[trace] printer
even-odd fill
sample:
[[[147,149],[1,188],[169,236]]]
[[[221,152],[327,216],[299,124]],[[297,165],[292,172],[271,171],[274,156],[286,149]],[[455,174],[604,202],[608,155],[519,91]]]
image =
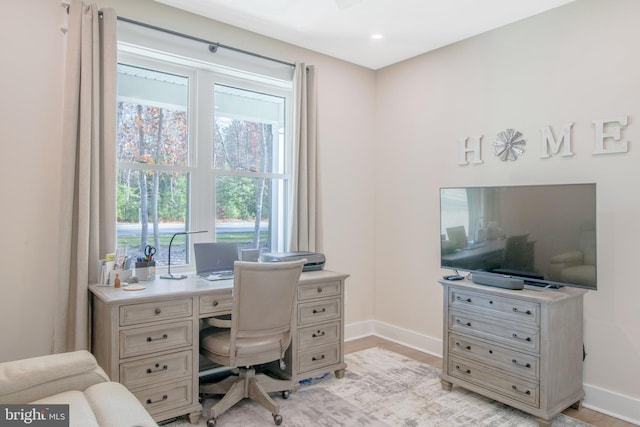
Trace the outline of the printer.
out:
[[[261,253],[261,262],[279,262],[294,261],[302,259],[307,259],[304,265],[302,271],[314,271],[323,270],[325,262],[325,257],[322,253],[299,251],[295,251],[291,252],[269,253]]]

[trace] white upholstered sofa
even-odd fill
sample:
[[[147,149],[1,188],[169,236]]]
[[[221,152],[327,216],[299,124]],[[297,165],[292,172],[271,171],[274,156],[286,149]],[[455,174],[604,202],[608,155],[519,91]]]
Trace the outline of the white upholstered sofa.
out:
[[[69,426],[88,427],[96,426],[103,427],[151,427],[157,425],[135,396],[119,383],[110,381],[103,369],[99,366],[92,354],[85,350],[44,356],[9,362],[0,363],[0,404],[69,404]]]

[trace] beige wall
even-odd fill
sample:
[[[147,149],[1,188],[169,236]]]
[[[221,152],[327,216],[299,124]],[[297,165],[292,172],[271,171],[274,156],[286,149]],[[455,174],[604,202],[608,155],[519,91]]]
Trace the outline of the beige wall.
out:
[[[639,177],[636,142],[640,141],[639,106],[640,64],[635,43],[640,37],[634,18],[640,15],[640,3],[633,0],[585,0],[375,72],[161,5],[151,0],[96,0],[100,6],[114,6],[119,15],[199,36],[288,61],[303,61],[318,66],[319,113],[328,268],[349,272],[346,314],[348,336],[372,331],[425,350],[440,353],[442,330],[441,290],[436,281],[445,271],[439,268],[438,190],[440,186],[582,182],[598,182],[599,272],[600,289],[585,297],[585,326],[587,403],[638,421],[640,371],[635,367],[640,355],[640,289],[633,277],[640,236],[636,222],[640,208],[640,192],[634,186]],[[1,47],[2,69],[0,110],[0,139],[6,161],[1,169],[3,207],[0,219],[5,226],[0,265],[4,274],[0,302],[1,343],[0,361],[49,353],[56,277],[60,179],[60,148],[64,37],[60,30],[66,18],[58,0],[25,0],[8,5],[0,24]],[[629,125],[622,135],[631,142],[628,154],[593,156],[594,136],[591,121],[617,115],[629,115]],[[565,122],[573,122],[573,158],[539,159],[540,127],[551,125],[556,132]],[[525,156],[513,163],[501,163],[492,154],[493,136],[509,126],[524,133],[529,147]],[[458,138],[483,134],[483,165],[458,166]]]
[[[0,44],[2,62],[0,136],[5,161],[1,169],[3,206],[0,216],[4,228],[0,259],[3,275],[0,303],[0,322],[2,332],[1,361],[50,353],[55,292],[54,280],[58,266],[57,248],[59,215],[61,124],[61,111],[63,100],[64,37],[60,29],[65,23],[66,15],[58,0],[23,0],[6,7],[1,19],[0,36],[4,42]],[[319,113],[325,218],[327,268],[350,273],[347,322],[371,320],[373,307],[373,204],[373,148],[374,131],[370,125],[373,114],[375,76],[373,71],[216,22],[172,9],[150,0],[97,0],[100,7],[112,6],[120,16],[168,28],[291,62],[302,61],[318,67]]]
[[[640,421],[640,369],[635,369],[640,358],[640,288],[634,275],[639,256],[640,172],[639,163],[640,119],[640,57],[638,53],[640,2],[629,0],[580,0],[569,5],[387,68],[376,73],[376,164],[383,173],[376,174],[376,276],[374,318],[379,322],[415,332],[415,345],[427,347],[442,336],[441,307],[442,292],[436,280],[447,271],[439,268],[438,188],[444,186],[596,182],[598,186],[598,266],[599,290],[585,296],[584,337],[587,354],[584,370],[588,404],[613,407],[625,399],[609,402],[608,390],[628,397],[626,415]],[[628,153],[594,156],[594,120],[628,114],[630,124],[621,135],[630,142]],[[541,128],[550,124],[558,136],[561,125],[573,121],[573,157],[541,159]],[[492,144],[497,132],[512,127],[522,132],[527,140],[527,153],[515,162],[502,162],[493,155]],[[459,166],[458,138],[482,135],[482,165]]]

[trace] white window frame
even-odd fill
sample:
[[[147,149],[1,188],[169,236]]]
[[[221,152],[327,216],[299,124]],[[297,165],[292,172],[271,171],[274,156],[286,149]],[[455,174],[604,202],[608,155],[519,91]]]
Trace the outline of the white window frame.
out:
[[[245,71],[228,66],[186,57],[183,41],[174,36],[169,38],[179,44],[182,51],[180,56],[170,52],[172,47],[165,53],[153,47],[158,43],[157,38],[167,39],[167,35],[145,29],[135,29],[137,43],[131,43],[132,36],[125,36],[126,41],[118,41],[118,63],[189,77],[188,121],[189,131],[188,137],[189,151],[186,166],[155,165],[123,162],[118,162],[116,168],[144,169],[154,171],[175,171],[189,174],[187,201],[188,205],[186,228],[193,231],[205,230],[209,233],[189,236],[194,241],[214,241],[216,216],[216,178],[223,175],[242,176],[283,180],[282,190],[276,199],[281,205],[277,207],[270,206],[271,214],[271,250],[284,251],[288,250],[290,211],[290,200],[292,196],[293,108],[293,94],[292,69],[290,80],[282,79],[283,72],[278,77],[256,74],[254,65],[252,71]],[[216,83],[285,98],[284,153],[277,154],[284,157],[284,171],[280,173],[263,173],[227,170],[217,170],[212,167],[214,101],[213,96]],[[194,271],[192,256],[186,265],[171,265],[172,272]]]

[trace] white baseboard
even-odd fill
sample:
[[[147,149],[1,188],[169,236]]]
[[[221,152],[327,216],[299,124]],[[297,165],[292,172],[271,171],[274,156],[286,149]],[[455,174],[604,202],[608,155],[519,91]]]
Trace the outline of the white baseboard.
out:
[[[640,425],[640,400],[608,390],[603,389],[589,384],[584,384],[585,396],[583,406],[616,418],[618,418],[633,424]]]
[[[353,324],[345,325],[345,340],[348,341],[373,335],[430,354],[442,357],[442,339],[431,337],[385,323],[376,321],[367,321]],[[605,414],[640,426],[640,400],[592,385],[584,384],[585,396],[583,406]]]

